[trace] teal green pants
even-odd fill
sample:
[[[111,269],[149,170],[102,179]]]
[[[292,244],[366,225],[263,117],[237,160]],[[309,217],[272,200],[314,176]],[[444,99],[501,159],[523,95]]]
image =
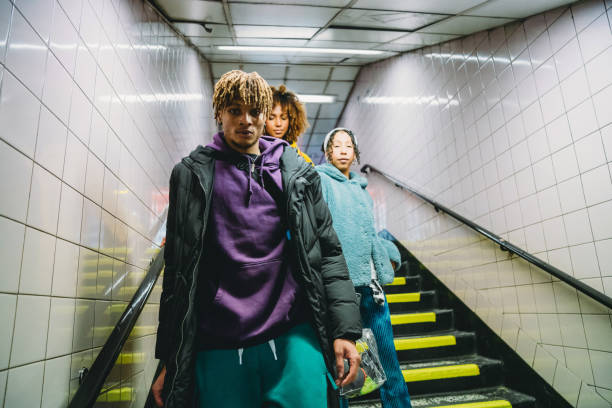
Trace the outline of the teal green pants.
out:
[[[285,334],[267,343],[241,349],[223,349],[202,351],[197,354],[196,375],[199,408],[273,408],[323,408],[327,407],[327,372],[320,347],[313,328],[310,324],[303,324],[293,328]]]

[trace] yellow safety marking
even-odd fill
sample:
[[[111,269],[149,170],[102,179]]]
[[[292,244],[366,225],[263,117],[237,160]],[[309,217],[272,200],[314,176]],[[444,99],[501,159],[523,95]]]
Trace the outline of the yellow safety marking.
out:
[[[444,336],[435,336],[429,337],[411,338],[407,338],[395,339],[394,342],[396,350],[407,350],[429,348],[437,347],[450,346],[456,345],[456,340],[455,336],[449,335]]]
[[[391,321],[392,325],[409,324],[413,323],[436,322],[436,314],[433,312],[426,312],[424,313],[397,314],[391,314]]]
[[[115,363],[117,365],[125,365],[136,364],[144,362],[146,356],[145,353],[141,352],[137,352],[135,353],[121,353],[118,357]]]
[[[122,387],[120,388],[115,388],[103,393],[99,395],[96,401],[99,402],[127,402],[132,401],[132,395],[133,391],[132,387]]]
[[[419,302],[420,300],[420,292],[417,292],[413,293],[390,294],[386,295],[388,304],[389,303],[412,302]]]
[[[389,284],[387,286],[401,285],[405,285],[406,283],[406,278],[404,277],[395,277],[393,281]]]
[[[406,369],[402,370],[404,378],[406,382],[413,382],[433,380],[449,378],[476,376],[480,375],[479,369],[476,364],[464,364],[460,365],[456,365],[415,369]]]
[[[503,400],[494,400],[492,401],[487,401],[468,403],[457,404],[440,406],[432,407],[433,408],[513,408],[509,401]]]

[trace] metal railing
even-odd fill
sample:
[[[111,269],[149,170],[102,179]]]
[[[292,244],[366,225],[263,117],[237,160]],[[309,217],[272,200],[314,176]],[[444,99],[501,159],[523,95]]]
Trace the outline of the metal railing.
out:
[[[398,187],[408,191],[418,197],[432,205],[436,212],[442,211],[477,232],[498,244],[501,250],[507,251],[520,257],[555,277],[608,308],[612,309],[612,298],[589,286],[563,271],[505,240],[490,231],[419,192],[390,175],[370,165],[365,164],[360,170],[365,173],[371,171],[376,172],[395,184]]]
[[[84,370],[81,374],[80,385],[70,403],[68,408],[81,408],[93,406],[98,397],[107,377],[114,366],[120,353],[147,301],[164,266],[164,248],[163,246],[152,262],[146,275],[114,328],[99,354],[89,370]]]

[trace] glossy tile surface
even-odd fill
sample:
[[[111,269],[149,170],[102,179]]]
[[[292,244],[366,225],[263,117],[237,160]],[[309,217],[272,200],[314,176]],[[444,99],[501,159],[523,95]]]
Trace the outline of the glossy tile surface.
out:
[[[362,164],[371,164],[558,268],[609,295],[612,269],[612,217],[612,162],[612,115],[608,99],[612,92],[609,72],[612,32],[604,1],[592,0],[578,3],[516,23],[403,55],[365,67],[361,71],[339,125],[353,129],[358,138]],[[435,211],[419,199],[394,187],[377,174],[369,175],[369,188],[375,200],[378,226],[387,229],[403,242],[417,257],[474,310],[574,406],[605,406],[606,393],[594,393],[595,386],[607,389],[612,368],[610,343],[610,311],[594,305],[563,283],[551,281],[550,276],[504,254],[486,241],[479,247],[480,236]]]
[[[163,237],[162,224],[167,200],[169,175],[174,164],[199,144],[207,144],[215,128],[210,98],[212,94],[209,64],[184,42],[149,5],[142,1],[91,0],[0,0],[0,174],[0,235],[0,378],[0,406],[65,407],[78,386],[78,369],[89,366],[112,329],[140,282]],[[142,406],[157,363],[153,356],[158,308],[146,306],[147,314],[136,326],[131,343],[108,384],[131,386],[134,406]],[[159,302],[159,287],[150,302]]]

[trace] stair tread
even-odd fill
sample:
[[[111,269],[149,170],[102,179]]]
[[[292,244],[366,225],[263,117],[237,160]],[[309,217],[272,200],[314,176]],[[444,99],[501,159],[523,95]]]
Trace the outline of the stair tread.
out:
[[[419,310],[414,311],[398,313],[391,313],[391,316],[410,315],[417,314],[430,313],[434,313],[438,314],[443,313],[448,313],[453,311],[453,309],[439,308],[435,308],[431,309]]]
[[[447,366],[471,364],[475,364],[479,366],[503,364],[501,360],[494,359],[475,354],[468,355],[446,357],[442,359],[430,359],[412,362],[401,362],[400,366],[402,370],[410,370],[426,368],[444,367]]]
[[[478,389],[468,391],[425,395],[411,398],[412,408],[426,408],[440,406],[450,406],[462,404],[489,401],[504,400],[509,402],[513,406],[525,403],[534,403],[536,399],[525,394],[509,389],[504,386],[499,387]],[[383,405],[377,400],[367,400],[354,404],[350,404],[351,407],[360,408],[379,408]]]
[[[530,396],[508,388],[504,386],[474,390],[463,392],[432,394],[415,397],[412,401],[413,408],[420,407],[427,407],[443,405],[496,400],[506,400],[513,404],[528,402],[535,402],[534,398]]]
[[[475,335],[474,332],[470,332],[457,330],[443,330],[439,331],[435,331],[424,333],[420,333],[413,335],[402,335],[394,336],[394,340],[405,339],[413,339],[435,337],[444,336],[467,337],[471,337]]]

